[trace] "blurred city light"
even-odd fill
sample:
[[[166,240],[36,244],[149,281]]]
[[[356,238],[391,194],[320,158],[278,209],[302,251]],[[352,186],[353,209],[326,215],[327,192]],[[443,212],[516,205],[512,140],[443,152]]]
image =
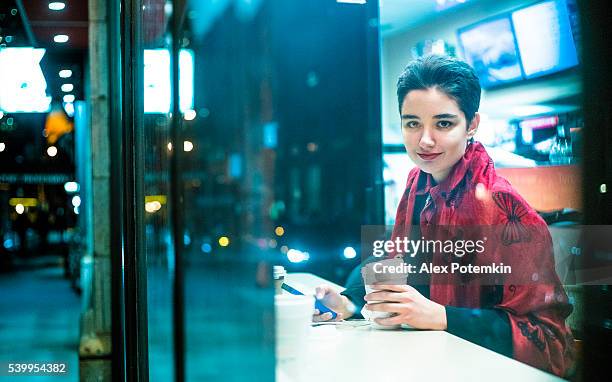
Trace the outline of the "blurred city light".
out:
[[[66,192],[71,193],[78,192],[80,188],[79,184],[77,182],[71,181],[70,182],[66,182],[64,185],[64,188]]]
[[[14,243],[12,239],[6,239],[3,244],[6,249],[11,249],[14,245]]]
[[[275,234],[280,237],[281,236],[283,236],[285,232],[284,228],[281,226],[277,226],[275,229]]]
[[[68,69],[62,69],[64,70],[60,70],[58,74],[60,78],[70,78],[72,75],[72,71]]]
[[[54,42],[59,43],[65,43],[69,41],[69,36],[67,35],[62,34],[58,34],[53,37]]]
[[[227,247],[230,243],[229,237],[223,236],[218,239],[218,241],[219,245],[223,247]]]
[[[74,87],[73,84],[69,83],[66,83],[61,85],[61,89],[62,91],[67,93],[73,91]]]
[[[197,114],[195,110],[189,109],[190,110],[186,110],[184,114],[184,119],[188,121],[194,120]]]
[[[81,204],[81,199],[79,195],[75,195],[72,199],[71,202],[74,207],[79,207]]]
[[[277,241],[274,239],[270,239],[268,242],[268,246],[271,248],[276,248],[277,244]]]
[[[258,247],[261,249],[266,249],[267,245],[268,244],[266,240],[262,238],[261,238],[257,240]]]
[[[193,150],[194,146],[192,142],[190,141],[184,141],[184,150],[185,152],[189,152]]]
[[[201,246],[201,251],[205,253],[210,253],[212,250],[212,246],[208,243],[203,243]]]
[[[53,146],[50,146],[47,148],[47,152],[48,156],[53,157],[55,157],[57,155],[58,151],[57,147]]]
[[[25,209],[24,205],[20,204],[17,204],[15,207],[16,212],[20,215],[24,213]]]
[[[173,6],[172,2],[166,2],[164,6],[164,12],[166,16],[168,16],[172,15],[173,7]]]
[[[172,144],[170,141],[167,145],[167,147],[168,151],[172,151]]]
[[[337,0],[338,3],[342,3],[359,4],[365,4],[366,2],[366,0]]]
[[[285,245],[282,245],[280,249],[281,253],[286,254],[288,252],[289,248]]]
[[[38,200],[35,198],[27,198],[18,197],[14,198],[10,198],[9,201],[9,205],[12,206],[16,206],[20,204],[21,205],[25,207],[36,207],[38,204]]]
[[[144,113],[170,113],[171,98],[170,51],[165,49],[144,49]],[[184,113],[193,109],[194,85],[193,81],[194,63],[194,55],[192,50],[182,49],[179,54],[179,102],[180,110]]]
[[[264,146],[267,148],[276,148],[278,143],[278,122],[268,122],[263,125],[264,141]]]
[[[79,213],[79,207],[75,206],[73,209],[73,212],[78,215]]]
[[[293,263],[297,263],[301,262],[306,261],[310,258],[308,252],[304,252],[294,249],[289,249],[286,254],[289,261]]]
[[[22,47],[20,48],[6,48],[0,49],[0,94],[0,108],[5,112],[48,112],[51,102],[51,97],[46,95],[47,83],[41,68],[40,63],[45,53],[45,49],[36,49],[29,47]]]
[[[161,209],[162,206],[160,202],[158,201],[153,201],[149,202],[146,202],[145,204],[145,208],[146,212],[151,213],[152,213],[156,212]]]
[[[600,185],[600,193],[604,194],[607,193],[607,185],[604,183]]]
[[[145,198],[145,202],[150,202],[157,201],[162,205],[167,203],[167,196],[165,195],[146,195]]]
[[[312,142],[311,142],[307,144],[307,150],[310,152],[314,152],[318,150],[318,145],[316,143]]]
[[[344,248],[343,253],[344,258],[348,259],[352,259],[356,257],[357,255],[356,250],[352,247],[349,246],[349,247]]]
[[[0,119],[2,119],[4,115],[4,113],[1,109],[0,111]]]
[[[5,143],[4,142],[0,142],[0,152],[1,152],[5,151],[6,147]]]
[[[74,102],[75,98],[76,97],[72,94],[67,94],[63,96],[63,102],[67,103],[71,103]]]
[[[60,11],[64,9],[65,7],[65,3],[63,2],[58,1],[54,2],[50,2],[48,6],[49,9],[55,11]]]

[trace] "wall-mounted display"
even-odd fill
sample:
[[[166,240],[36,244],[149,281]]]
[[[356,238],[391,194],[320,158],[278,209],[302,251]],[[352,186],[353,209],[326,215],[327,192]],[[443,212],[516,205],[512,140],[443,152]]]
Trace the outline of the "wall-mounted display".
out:
[[[460,29],[458,33],[458,40],[463,52],[464,59],[475,68],[481,80],[481,84],[485,89],[508,83],[547,75],[575,67],[578,63],[572,12],[574,8],[568,6],[567,0],[548,0],[482,21]]]

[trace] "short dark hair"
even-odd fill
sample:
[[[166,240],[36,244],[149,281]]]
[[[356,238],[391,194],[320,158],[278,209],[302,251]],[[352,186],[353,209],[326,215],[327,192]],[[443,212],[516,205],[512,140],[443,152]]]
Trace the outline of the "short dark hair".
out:
[[[451,57],[439,55],[430,55],[416,59],[408,64],[398,79],[397,86],[397,92],[400,114],[403,101],[407,94],[413,90],[425,90],[431,88],[437,88],[456,101],[459,107],[465,115],[468,125],[474,117],[479,108],[481,93],[481,87],[475,71],[466,63]]]

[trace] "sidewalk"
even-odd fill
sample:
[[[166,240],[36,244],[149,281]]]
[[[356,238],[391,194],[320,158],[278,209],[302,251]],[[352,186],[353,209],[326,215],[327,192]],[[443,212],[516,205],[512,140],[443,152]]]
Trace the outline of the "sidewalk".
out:
[[[0,273],[0,290],[2,294],[0,301],[0,362],[36,362],[40,363],[52,361],[68,363],[68,375],[63,377],[53,376],[20,377],[18,381],[78,381],[78,358],[79,320],[80,304],[78,295],[71,289],[69,281],[63,277],[63,271],[58,258],[56,263],[53,258],[45,258],[43,262],[39,259],[32,259],[36,264],[29,266],[23,264],[13,273]],[[1,373],[0,380],[14,380],[14,377],[3,377]]]

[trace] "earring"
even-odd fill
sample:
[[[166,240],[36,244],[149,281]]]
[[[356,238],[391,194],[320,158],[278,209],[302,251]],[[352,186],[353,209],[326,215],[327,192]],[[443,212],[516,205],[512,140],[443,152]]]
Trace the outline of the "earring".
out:
[[[468,144],[473,144],[474,142],[474,137],[470,137],[468,140]]]

